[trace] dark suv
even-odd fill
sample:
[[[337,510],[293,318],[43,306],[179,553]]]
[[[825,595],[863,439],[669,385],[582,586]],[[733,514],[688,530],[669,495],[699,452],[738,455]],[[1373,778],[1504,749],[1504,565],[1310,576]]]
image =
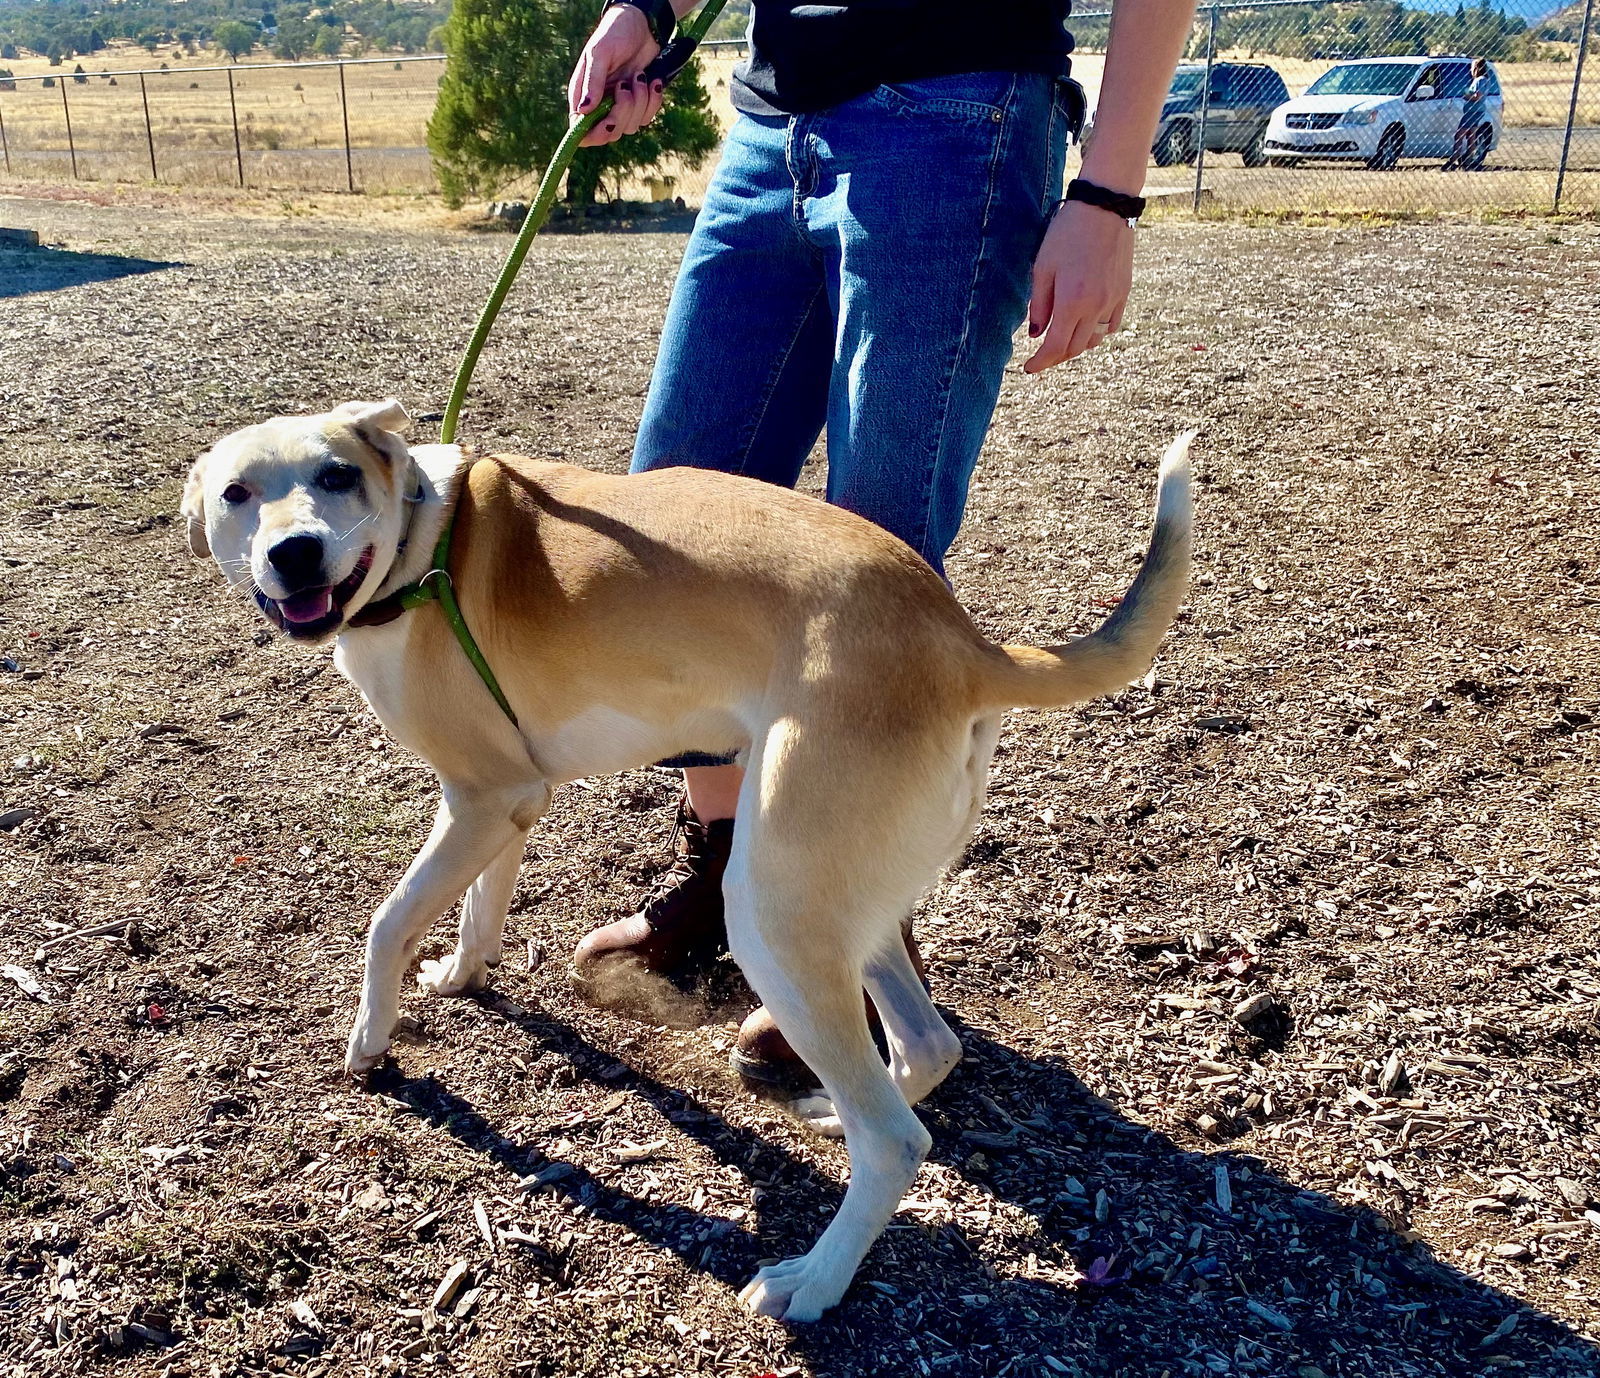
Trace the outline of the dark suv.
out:
[[[1263,143],[1269,115],[1276,106],[1290,98],[1282,77],[1266,64],[1222,62],[1212,66],[1210,95],[1205,110],[1205,145],[1208,152],[1238,152],[1247,167],[1259,167],[1265,162]],[[1185,63],[1177,68],[1165,102],[1152,147],[1154,160],[1159,167],[1194,161],[1200,134],[1205,65]]]

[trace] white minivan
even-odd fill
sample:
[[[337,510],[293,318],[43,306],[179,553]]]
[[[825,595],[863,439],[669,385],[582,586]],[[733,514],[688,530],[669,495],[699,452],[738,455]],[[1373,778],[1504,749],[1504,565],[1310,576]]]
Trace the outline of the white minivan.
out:
[[[1465,105],[1463,97],[1471,80],[1471,57],[1418,56],[1371,58],[1340,63],[1319,77],[1302,95],[1277,106],[1270,117],[1262,149],[1272,165],[1291,166],[1305,159],[1361,160],[1373,169],[1393,169],[1401,157],[1450,158]],[[1504,101],[1495,68],[1489,63],[1485,95],[1463,159],[1464,167],[1478,168],[1500,140]]]

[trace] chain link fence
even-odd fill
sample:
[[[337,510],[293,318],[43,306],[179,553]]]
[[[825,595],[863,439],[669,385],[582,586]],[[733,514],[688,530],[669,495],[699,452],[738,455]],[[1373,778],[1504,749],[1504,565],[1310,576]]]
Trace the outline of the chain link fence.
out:
[[[64,64],[48,72],[0,77],[0,147],[6,174],[14,178],[133,181],[299,191],[415,191],[435,188],[425,137],[445,59],[433,55],[283,63],[196,65],[176,61],[150,70],[107,65],[103,70],[75,71]]]
[[[1232,212],[1600,210],[1600,36],[1592,0],[1531,20],[1487,8],[1423,11],[1380,0],[1346,3],[1257,0],[1202,6],[1154,139],[1146,189],[1161,205]],[[435,186],[425,137],[445,59],[426,56],[289,63],[27,72],[0,78],[0,150],[11,178],[125,180],[305,191],[429,191]],[[1076,13],[1074,72],[1097,105],[1110,8]],[[728,83],[743,43],[707,44],[702,69],[719,117],[729,121]],[[696,174],[667,167],[646,195],[671,191],[696,201],[710,167]],[[1474,58],[1488,63],[1482,82],[1473,87]]]
[[[1594,0],[1531,20],[1487,8],[1423,11],[1392,3],[1297,3],[1293,0],[1257,0],[1254,4],[1204,4],[1171,88],[1153,144],[1148,190],[1179,205],[1262,212],[1600,209],[1600,35],[1595,32]],[[1079,44],[1073,70],[1096,108],[1111,9],[1079,11],[1071,23]],[[1483,59],[1482,80],[1474,84],[1474,59]]]

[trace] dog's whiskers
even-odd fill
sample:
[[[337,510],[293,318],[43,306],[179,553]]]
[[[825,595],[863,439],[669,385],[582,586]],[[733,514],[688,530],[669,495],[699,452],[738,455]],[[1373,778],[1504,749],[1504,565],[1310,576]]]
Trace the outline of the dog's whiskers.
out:
[[[351,536],[364,525],[374,519],[378,515],[374,512],[369,512],[348,529],[339,534],[338,538],[341,542]]]

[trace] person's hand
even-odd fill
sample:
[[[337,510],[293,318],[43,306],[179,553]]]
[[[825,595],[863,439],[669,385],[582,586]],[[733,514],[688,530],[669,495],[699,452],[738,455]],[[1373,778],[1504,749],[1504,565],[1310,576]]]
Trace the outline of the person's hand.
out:
[[[660,53],[643,11],[631,5],[617,5],[606,9],[582,52],[568,83],[569,116],[576,120],[594,109],[608,89],[613,98],[612,110],[580,141],[583,147],[606,145],[634,132],[652,120],[662,107],[663,83],[644,84],[643,68]]]
[[[1061,205],[1049,227],[1034,264],[1029,319],[1029,336],[1042,337],[1034,354],[1024,363],[1024,371],[1032,375],[1086,352],[1120,329],[1132,279],[1134,230],[1117,215],[1082,202],[1071,201]]]

